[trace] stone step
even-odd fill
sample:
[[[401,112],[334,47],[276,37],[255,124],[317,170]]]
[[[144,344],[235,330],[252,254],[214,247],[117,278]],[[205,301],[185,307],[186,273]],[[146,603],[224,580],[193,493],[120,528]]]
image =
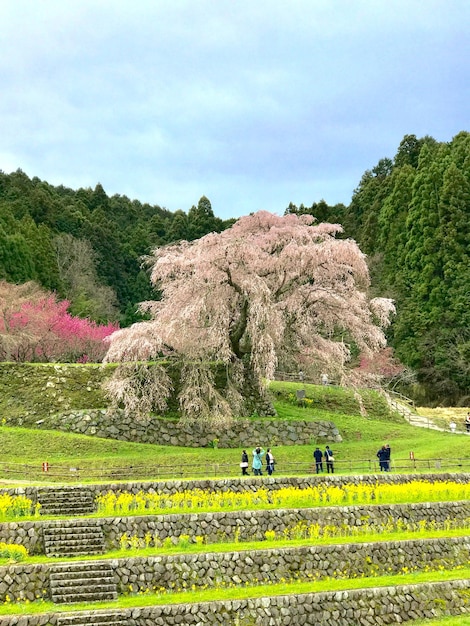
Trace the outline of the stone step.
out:
[[[67,557],[82,556],[103,554],[104,550],[102,546],[89,546],[82,544],[73,545],[47,546],[45,553],[47,556],[55,558],[60,557]]]
[[[70,615],[57,615],[57,626],[131,626],[134,622],[131,618],[125,617],[120,613],[102,612],[93,612],[83,611],[83,612]]]
[[[50,574],[50,587],[52,602],[57,603],[70,603],[114,600],[118,598],[116,581],[111,566],[107,563],[86,562],[74,564],[63,564],[51,567]]]
[[[71,556],[79,556],[104,553],[105,549],[104,535],[101,526],[87,526],[83,525],[69,526],[57,524],[53,526],[47,526],[44,530],[44,544],[45,554],[50,557]]]
[[[54,543],[50,542],[45,546],[46,550],[45,549],[46,555],[52,551],[64,552],[65,551],[75,552],[80,551],[92,551],[103,550],[103,546],[102,542],[95,542],[91,543],[85,542],[60,542]]]
[[[45,555],[50,556],[73,555],[102,554],[105,552],[102,544],[95,543],[95,544],[80,543],[69,543],[47,544],[45,547]]]
[[[44,527],[49,530],[62,529],[64,533],[75,532],[76,529],[91,529],[100,528],[100,522],[89,519],[84,519],[76,518],[78,519],[56,520],[51,520],[44,523]]]
[[[75,492],[71,491],[69,492],[58,492],[44,493],[38,492],[38,501],[42,504],[47,504],[51,503],[60,502],[65,503],[69,501],[82,502],[91,503],[89,502],[94,502],[91,492],[86,493],[82,492]]]
[[[64,488],[66,487],[59,488],[55,488],[51,487],[49,488],[38,488],[37,492],[38,496],[41,500],[46,500],[51,498],[56,499],[75,497],[92,498],[92,491],[87,488],[78,487]]]
[[[68,539],[72,540],[76,537],[86,539],[101,536],[102,532],[100,528],[96,526],[90,527],[82,527],[70,528],[64,527],[48,528],[44,530],[44,537],[52,539]]]
[[[88,515],[94,513],[94,509],[88,506],[83,506],[76,504],[65,506],[59,505],[55,506],[41,507],[40,511],[40,515],[45,516],[71,516]]]
[[[73,538],[67,537],[63,539],[59,538],[51,539],[46,539],[44,542],[44,546],[46,549],[46,553],[48,548],[57,548],[57,549],[70,547],[73,548],[78,546],[89,547],[94,549],[99,548],[103,548],[103,539],[100,537],[96,537],[79,537]]]
[[[88,514],[96,511],[96,504],[91,490],[81,488],[61,489],[52,489],[39,489],[37,493],[38,502],[41,506],[40,511],[40,515],[59,515]]]
[[[99,576],[90,576],[83,577],[83,573],[81,578],[65,579],[67,578],[51,580],[51,589],[53,583],[54,593],[58,593],[69,594],[75,591],[85,591],[90,588],[94,591],[105,592],[112,591],[116,591],[116,584],[113,577],[111,578]]]
[[[84,543],[89,542],[93,544],[97,544],[103,541],[102,534],[85,532],[86,533],[54,534],[44,533],[44,541],[45,545],[73,543]]]
[[[113,572],[110,572],[103,569],[91,569],[87,571],[83,571],[83,567],[81,571],[68,571],[64,570],[59,572],[51,572],[50,577],[50,581],[55,585],[61,585],[66,586],[75,585],[79,582],[83,582],[89,580],[97,581],[98,584],[103,581],[114,580],[114,576]]]
[[[84,571],[102,573],[112,573],[114,568],[105,560],[91,560],[93,561],[79,562],[73,562],[69,563],[65,562],[55,563],[50,566],[50,575],[59,578],[66,574],[79,573]]]
[[[51,599],[54,604],[67,604],[87,602],[97,602],[118,600],[118,595],[114,584],[114,589],[111,585],[108,590],[94,589],[90,589],[90,591],[86,591],[83,587],[79,588],[71,588],[65,593],[51,593]]]

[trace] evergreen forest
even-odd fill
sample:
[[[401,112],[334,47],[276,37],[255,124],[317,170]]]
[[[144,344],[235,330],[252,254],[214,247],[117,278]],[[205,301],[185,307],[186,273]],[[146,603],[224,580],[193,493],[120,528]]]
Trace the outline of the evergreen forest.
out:
[[[405,135],[394,157],[383,158],[362,176],[348,206],[341,204],[330,206],[322,200],[311,205],[288,205],[285,213],[312,214],[320,221],[343,224],[343,236],[355,239],[368,259],[372,282],[373,295],[394,298],[398,312],[388,333],[395,354],[412,374],[413,386],[402,388],[421,402],[433,404],[469,405],[470,398],[470,132],[460,132],[449,142],[439,142],[428,136]],[[43,288],[70,302],[70,314],[101,324],[115,321],[124,327],[140,319],[135,304],[155,297],[142,259],[155,247],[183,239],[194,240],[210,232],[221,232],[236,220],[220,220],[215,216],[209,199],[204,196],[187,211],[171,212],[164,208],[119,195],[108,196],[100,183],[93,188],[73,190],[63,186],[55,186],[18,170],[10,175],[0,171],[0,280],[16,284],[34,281]]]

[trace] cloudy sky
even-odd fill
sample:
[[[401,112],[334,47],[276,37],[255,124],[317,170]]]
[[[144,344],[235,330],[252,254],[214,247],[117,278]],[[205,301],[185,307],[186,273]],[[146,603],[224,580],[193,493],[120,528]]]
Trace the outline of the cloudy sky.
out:
[[[393,157],[404,134],[429,135],[440,141],[449,141],[461,130],[470,131],[470,53],[469,46],[470,2],[465,0],[0,0],[0,169],[7,173],[20,168],[30,176],[75,188],[102,184],[108,195],[121,194],[173,210],[188,210],[203,194],[210,198],[216,216],[235,217],[263,209],[282,214],[289,202],[309,204],[321,200],[348,203],[363,173],[383,157]]]

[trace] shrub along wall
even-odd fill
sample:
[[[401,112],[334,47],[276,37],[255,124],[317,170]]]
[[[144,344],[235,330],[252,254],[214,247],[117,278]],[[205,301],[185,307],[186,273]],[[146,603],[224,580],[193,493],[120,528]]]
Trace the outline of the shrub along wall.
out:
[[[437,616],[469,614],[470,610],[470,580],[459,580],[440,583],[318,593],[276,596],[228,601],[168,605],[105,611],[109,619],[121,620],[128,626],[154,626],[161,623],[167,626],[211,624],[236,624],[240,626],[254,626],[288,625],[295,623],[319,626],[349,626],[353,625],[370,626],[405,622],[421,618],[433,618]],[[104,612],[83,612],[4,616],[1,620],[2,626],[58,626],[75,623],[91,623]]]
[[[147,533],[162,540],[168,537],[176,539],[182,535],[201,536],[209,543],[232,540],[237,537],[241,540],[264,540],[266,531],[274,530],[279,535],[286,529],[292,529],[301,523],[317,524],[321,527],[332,525],[337,527],[350,526],[372,525],[384,526],[392,520],[403,519],[405,523],[434,522],[441,525],[452,520],[470,521],[470,500],[462,502],[426,503],[395,505],[371,505],[340,507],[319,507],[307,509],[284,509],[163,515],[95,518],[87,520],[90,526],[96,525],[102,528],[108,549],[119,549],[122,536],[145,538]],[[0,524],[0,541],[24,545],[30,554],[40,554],[44,552],[43,530],[49,523],[57,527],[57,521],[46,521],[37,521],[5,523]],[[64,528],[74,528],[77,522],[72,519],[61,522]]]
[[[318,442],[338,442],[343,441],[336,426],[331,421],[317,420],[284,420],[265,418],[236,419],[230,427],[219,430],[209,430],[198,424],[181,425],[176,419],[154,417],[137,420],[127,415],[121,410],[110,411],[98,410],[69,411],[31,421],[23,417],[7,420],[9,426],[26,426],[57,430],[104,438],[153,444],[192,447],[205,447],[212,445],[225,448],[246,446],[247,442],[271,446],[278,445],[306,445]]]
[[[354,578],[377,575],[388,575],[427,568],[434,570],[442,566],[448,569],[468,565],[470,558],[470,537],[373,543],[332,545],[244,551],[240,550],[229,553],[210,553],[169,555],[140,558],[113,559],[106,562],[111,565],[119,594],[135,594],[165,590],[210,587],[229,587],[244,584],[278,582],[282,580],[319,580],[327,577],[338,578]],[[49,564],[25,565],[0,566],[0,601],[5,601],[7,597],[14,601],[42,599],[50,601]],[[84,578],[84,588],[88,584]]]

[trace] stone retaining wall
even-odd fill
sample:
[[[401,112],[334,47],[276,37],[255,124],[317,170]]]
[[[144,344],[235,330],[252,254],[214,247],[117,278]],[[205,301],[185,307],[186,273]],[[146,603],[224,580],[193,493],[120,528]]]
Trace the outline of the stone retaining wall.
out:
[[[152,536],[156,535],[162,540],[167,537],[176,538],[188,534],[191,538],[202,536],[209,543],[234,540],[237,535],[240,541],[257,540],[264,540],[266,531],[274,530],[279,537],[287,529],[292,529],[300,524],[343,527],[367,525],[374,526],[384,526],[392,520],[402,520],[406,524],[417,524],[422,521],[443,525],[447,522],[455,520],[470,521],[470,500],[461,502],[427,503],[396,505],[374,505],[326,507],[320,507],[304,509],[287,509],[181,514],[145,517],[103,518],[101,522],[107,546],[112,547],[119,546],[121,537],[126,533],[128,537],[137,536],[143,540],[148,533]]]
[[[286,420],[265,418],[255,419],[236,419],[231,427],[220,430],[208,430],[197,424],[182,425],[176,419],[152,417],[138,420],[127,415],[121,410],[110,411],[94,409],[96,410],[70,411],[46,417],[40,420],[35,420],[25,417],[8,420],[8,425],[26,426],[70,432],[111,439],[165,445],[191,447],[204,447],[217,445],[222,448],[236,448],[259,443],[266,447],[278,445],[311,445],[315,443],[339,442],[343,440],[336,427],[331,421],[315,420],[312,412],[312,420]]]
[[[138,558],[133,557],[107,560],[113,571],[119,594],[131,595],[168,590],[179,590],[212,587],[226,588],[247,584],[261,584],[291,581],[319,580],[327,577],[336,578],[356,578],[404,573],[426,569],[435,570],[441,567],[448,569],[469,565],[470,559],[470,537],[460,537],[371,543],[300,547],[270,549],[267,542],[265,550],[236,551],[228,553],[178,554]],[[49,564],[25,565],[18,564],[0,567],[0,601],[5,602],[7,596],[13,601],[25,600],[32,601],[39,599],[50,600]],[[84,574],[83,589],[88,585]],[[90,568],[96,562],[89,561]]]
[[[0,602],[5,603],[7,600],[13,602],[26,601],[30,602],[43,599],[50,600],[50,564],[23,564],[19,564],[0,567]],[[3,624],[3,617],[0,617],[0,624]]]
[[[239,511],[143,516],[111,517],[107,518],[88,518],[89,524],[100,526],[103,532],[107,549],[120,549],[122,535],[144,539],[146,535],[163,540],[168,537],[172,538],[176,541],[181,535],[189,535],[191,539],[201,535],[208,544],[227,540],[264,540],[266,531],[274,530],[279,537],[287,529],[292,529],[300,524],[343,527],[352,527],[367,524],[371,526],[384,526],[392,520],[402,519],[405,524],[417,524],[422,521],[429,523],[434,522],[438,527],[455,520],[464,521],[470,520],[470,500],[460,502],[426,503],[395,505],[374,505],[323,507],[303,509],[286,509]],[[24,545],[30,554],[44,554],[43,530],[49,524],[57,525],[57,521],[52,522],[36,520],[25,522],[0,523],[0,541]],[[72,528],[76,525],[73,519],[62,521],[63,528]]]
[[[211,587],[231,587],[245,584],[277,582],[284,580],[318,580],[326,577],[339,578],[353,578],[367,576],[392,574],[423,569],[436,569],[442,566],[447,569],[470,565],[470,538],[456,538],[413,541],[399,541],[380,543],[348,544],[245,551],[241,550],[229,553],[182,554],[178,555],[133,559],[121,559],[114,563],[119,593],[142,593],[163,590]]]
[[[124,609],[114,611],[108,610],[106,614],[124,620],[127,626],[154,626],[159,624],[167,626],[215,624],[229,626],[278,626],[296,624],[307,624],[319,626],[378,626],[394,623],[401,623],[422,618],[468,614],[470,610],[470,580],[437,583],[305,594],[289,596],[277,596],[206,603],[192,603]],[[2,626],[62,626],[79,622],[93,624],[94,618],[105,612],[88,612],[61,614],[50,613],[46,614],[6,616],[1,618]]]

